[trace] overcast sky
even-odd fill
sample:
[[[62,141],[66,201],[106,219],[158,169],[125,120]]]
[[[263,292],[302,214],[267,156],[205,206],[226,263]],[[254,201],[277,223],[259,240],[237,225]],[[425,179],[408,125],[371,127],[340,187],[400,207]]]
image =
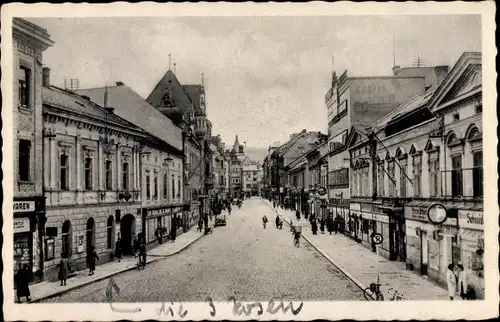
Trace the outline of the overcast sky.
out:
[[[182,84],[200,83],[204,72],[209,119],[213,122],[213,135],[220,134],[228,147],[233,145],[235,133],[248,146],[267,148],[273,141],[285,141],[289,134],[304,129],[327,132],[326,109],[323,99],[330,86],[333,55],[337,74],[347,69],[354,76],[390,75],[393,64],[393,36],[395,40],[396,65],[411,65],[419,55],[427,65],[446,64],[452,66],[464,51],[481,51],[481,22],[479,16],[457,15],[452,16],[379,16],[307,17],[235,17],[75,18],[55,18],[27,19],[47,29],[56,44],[44,53],[44,65],[52,69],[51,82],[57,86],[63,86],[65,78],[79,78],[81,88],[98,87],[122,81],[146,98],[168,68],[168,53],[172,54],[172,62],[176,63],[176,74]]]

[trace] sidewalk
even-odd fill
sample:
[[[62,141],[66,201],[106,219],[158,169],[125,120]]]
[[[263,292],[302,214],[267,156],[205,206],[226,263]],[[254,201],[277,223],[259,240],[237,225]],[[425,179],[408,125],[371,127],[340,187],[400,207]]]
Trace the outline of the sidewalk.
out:
[[[30,285],[32,303],[63,294],[67,292],[92,283],[100,281],[123,272],[135,269],[137,264],[137,259],[132,256],[124,257],[119,263],[117,260],[97,266],[94,275],[88,276],[88,270],[77,271],[75,276],[67,280],[67,286],[60,286],[60,281],[44,281]],[[197,227],[193,226],[189,231],[178,236],[174,242],[168,241],[148,251],[147,258],[147,263],[155,262],[178,253],[202,237],[203,233],[197,231]],[[213,219],[209,225],[213,227]],[[14,297],[16,300],[15,293],[14,289]]]
[[[424,278],[416,274],[405,269],[400,263],[387,260],[342,234],[335,234],[329,235],[327,231],[325,234],[312,235],[310,222],[303,217],[298,222],[294,211],[278,208],[277,213],[289,224],[291,219],[294,226],[298,224],[302,226],[302,232],[303,238],[307,241],[325,257],[355,283],[361,288],[366,288],[372,283],[377,283],[377,272],[379,270],[381,289],[386,298],[392,296],[392,291],[388,292],[391,288],[401,294],[404,300],[449,300],[447,291]],[[273,206],[269,201],[264,199],[264,201],[271,207]]]

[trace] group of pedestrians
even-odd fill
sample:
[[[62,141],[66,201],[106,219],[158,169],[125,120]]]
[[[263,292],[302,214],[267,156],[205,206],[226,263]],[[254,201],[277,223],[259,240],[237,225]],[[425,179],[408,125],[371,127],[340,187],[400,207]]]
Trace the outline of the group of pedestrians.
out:
[[[474,289],[469,285],[468,280],[468,275],[462,264],[450,264],[447,271],[446,276],[448,291],[450,300],[454,300],[455,296],[458,295],[464,300],[472,300],[476,298]]]

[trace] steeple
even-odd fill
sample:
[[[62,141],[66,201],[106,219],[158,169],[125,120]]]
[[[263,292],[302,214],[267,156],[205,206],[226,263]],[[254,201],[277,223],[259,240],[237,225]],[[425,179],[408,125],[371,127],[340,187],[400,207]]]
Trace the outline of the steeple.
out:
[[[238,135],[236,135],[235,140],[234,146],[237,150],[239,148],[240,144],[239,145]]]

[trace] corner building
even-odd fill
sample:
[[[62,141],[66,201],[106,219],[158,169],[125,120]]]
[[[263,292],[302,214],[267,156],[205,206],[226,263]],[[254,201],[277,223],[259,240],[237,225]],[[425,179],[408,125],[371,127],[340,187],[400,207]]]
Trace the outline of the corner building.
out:
[[[12,22],[13,58],[13,108],[12,131],[14,140],[13,145],[13,187],[4,187],[13,191],[13,239],[14,248],[13,252],[14,274],[22,267],[27,266],[36,281],[43,278],[44,266],[44,236],[46,217],[46,212],[45,198],[43,194],[43,130],[42,107],[42,74],[43,54],[46,49],[54,44],[46,30],[23,19],[13,17]]]

